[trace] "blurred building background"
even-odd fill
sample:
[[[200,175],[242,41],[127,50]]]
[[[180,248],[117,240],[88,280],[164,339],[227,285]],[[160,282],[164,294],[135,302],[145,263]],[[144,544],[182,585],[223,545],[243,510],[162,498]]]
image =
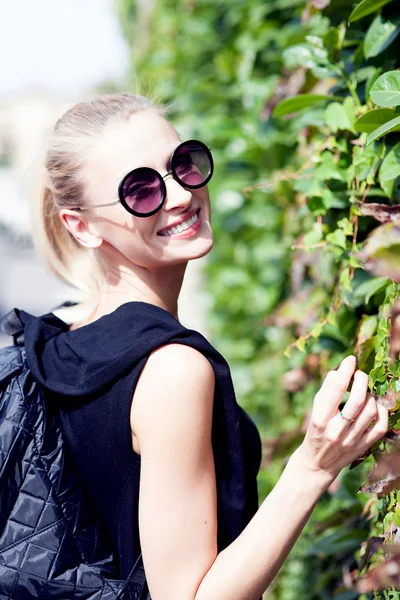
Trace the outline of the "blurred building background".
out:
[[[16,306],[34,314],[48,312],[65,298],[66,288],[47,273],[36,256],[31,244],[28,203],[41,163],[47,137],[59,116],[76,102],[81,101],[100,90],[128,89],[127,76],[129,61],[129,49],[121,33],[119,23],[113,9],[112,0],[56,0],[19,0],[14,3],[0,3],[0,317]],[[186,324],[204,331],[203,311],[198,293],[200,264],[194,264],[189,271],[189,278],[183,291],[180,310],[182,321]],[[8,344],[8,339],[0,335],[0,345]]]

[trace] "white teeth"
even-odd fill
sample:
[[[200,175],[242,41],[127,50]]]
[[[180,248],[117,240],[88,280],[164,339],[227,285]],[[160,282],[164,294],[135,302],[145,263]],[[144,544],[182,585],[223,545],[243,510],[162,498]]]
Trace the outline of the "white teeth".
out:
[[[197,221],[198,217],[197,213],[195,213],[191,218],[167,230],[164,235],[172,235],[186,230],[187,229]]]

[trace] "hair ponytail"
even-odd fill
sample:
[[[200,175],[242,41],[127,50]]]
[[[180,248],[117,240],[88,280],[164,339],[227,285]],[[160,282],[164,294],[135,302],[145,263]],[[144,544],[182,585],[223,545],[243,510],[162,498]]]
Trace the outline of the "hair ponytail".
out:
[[[31,209],[31,213],[33,224],[33,237],[35,245],[46,267],[53,274],[60,280],[79,292],[78,297],[92,296],[100,290],[103,279],[101,268],[92,250],[82,247],[70,233],[64,225],[59,214],[59,207],[55,201],[53,192],[46,184],[42,182],[40,191]]]

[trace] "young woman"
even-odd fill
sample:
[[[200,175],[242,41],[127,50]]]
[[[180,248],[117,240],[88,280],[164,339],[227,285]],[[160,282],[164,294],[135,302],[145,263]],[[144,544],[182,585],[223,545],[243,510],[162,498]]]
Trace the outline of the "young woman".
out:
[[[152,600],[257,600],[269,586],[308,519],[316,502],[343,468],[380,438],[387,429],[388,412],[367,394],[367,374],[357,370],[354,356],[346,357],[337,370],[329,373],[315,398],[310,424],[302,445],[294,452],[274,490],[258,508],[256,478],[261,456],[260,439],[254,424],[237,404],[227,363],[199,333],[187,329],[178,322],[178,298],[188,261],[208,254],[213,244],[208,186],[213,170],[212,155],[200,140],[182,141],[161,110],[144,97],[123,93],[98,97],[74,107],[59,120],[49,142],[45,163],[45,187],[34,211],[36,240],[50,268],[60,277],[87,292],[87,299],[79,305],[80,313],[61,318],[52,313],[38,318],[25,316],[25,341],[29,365],[59,408],[66,440],[80,475],[114,543],[118,555],[121,579],[126,577],[141,551]],[[337,409],[354,374],[351,394],[342,413]]]

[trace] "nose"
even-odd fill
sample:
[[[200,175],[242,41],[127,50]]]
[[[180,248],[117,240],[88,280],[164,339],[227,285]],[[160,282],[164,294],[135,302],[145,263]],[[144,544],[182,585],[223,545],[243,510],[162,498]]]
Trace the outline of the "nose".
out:
[[[180,209],[182,212],[187,209],[190,205],[192,201],[192,194],[190,190],[185,188],[170,175],[165,178],[166,192],[166,199],[164,205],[164,209],[167,210]]]

